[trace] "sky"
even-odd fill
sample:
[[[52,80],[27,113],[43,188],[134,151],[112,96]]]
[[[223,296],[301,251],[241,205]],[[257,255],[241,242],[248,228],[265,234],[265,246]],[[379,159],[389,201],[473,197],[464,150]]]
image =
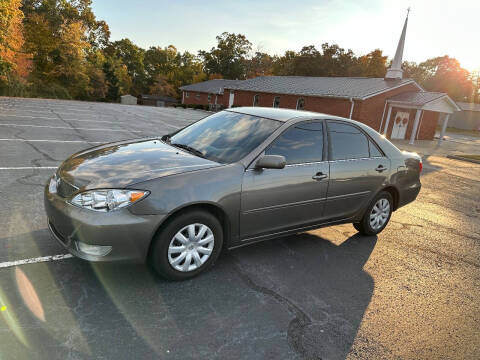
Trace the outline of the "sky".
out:
[[[187,0],[93,0],[92,6],[97,19],[104,19],[111,29],[111,41],[128,38],[143,48],[173,45],[182,52],[186,50],[196,54],[199,49],[207,50],[216,45],[215,37],[225,31],[244,34],[253,45],[253,49],[279,55],[288,50],[299,51],[303,46],[314,45],[319,49],[322,43],[335,43],[346,49],[351,49],[360,56],[380,47],[390,59],[394,55],[408,8],[411,6],[404,52],[404,60],[420,62],[433,57],[447,55],[457,58],[463,67],[470,71],[480,69],[480,48],[478,44],[480,31],[480,0],[411,0],[407,1],[375,0],[274,0],[239,0],[235,1]]]

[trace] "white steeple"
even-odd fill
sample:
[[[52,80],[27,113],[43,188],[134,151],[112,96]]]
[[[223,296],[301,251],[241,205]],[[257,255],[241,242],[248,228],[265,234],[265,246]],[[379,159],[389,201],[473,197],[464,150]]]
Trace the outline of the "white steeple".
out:
[[[408,15],[410,11],[410,8],[408,8],[407,15],[403,28],[397,48],[394,59],[393,59],[390,67],[387,71],[386,76],[385,74],[385,79],[402,79],[403,75],[402,64],[403,53],[405,41],[407,25],[408,21]]]

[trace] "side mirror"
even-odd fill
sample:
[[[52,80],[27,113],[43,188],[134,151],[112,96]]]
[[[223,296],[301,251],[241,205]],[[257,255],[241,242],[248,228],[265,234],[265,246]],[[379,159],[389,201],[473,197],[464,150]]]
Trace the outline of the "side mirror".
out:
[[[263,169],[261,168],[270,169],[282,169],[284,168],[286,164],[286,160],[284,156],[278,155],[262,155],[257,161],[255,165],[256,170],[257,169]]]

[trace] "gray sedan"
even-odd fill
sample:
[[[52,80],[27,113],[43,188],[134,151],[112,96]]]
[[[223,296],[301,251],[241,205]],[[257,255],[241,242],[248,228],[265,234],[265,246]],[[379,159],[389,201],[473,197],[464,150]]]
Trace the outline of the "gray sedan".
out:
[[[62,163],[45,187],[45,204],[49,227],[54,237],[75,256],[91,261],[112,261],[131,260],[147,262],[163,277],[174,280],[191,278],[211,266],[225,247],[229,249],[276,237],[334,224],[351,223],[363,235],[376,235],[385,228],[394,210],[415,200],[420,190],[421,159],[417,154],[401,152],[385,138],[364,124],[343,118],[310,112],[265,108],[236,108],[213,114],[175,133],[158,138],[138,139],[107,144],[76,153]]]

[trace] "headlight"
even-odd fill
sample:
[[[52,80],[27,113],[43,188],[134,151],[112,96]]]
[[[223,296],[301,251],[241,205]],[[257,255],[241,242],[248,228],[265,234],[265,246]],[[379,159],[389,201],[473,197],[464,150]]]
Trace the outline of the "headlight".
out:
[[[85,208],[97,211],[106,212],[126,207],[147,196],[149,193],[148,191],[111,189],[97,190],[89,190],[76,195],[70,202],[74,205]]]

